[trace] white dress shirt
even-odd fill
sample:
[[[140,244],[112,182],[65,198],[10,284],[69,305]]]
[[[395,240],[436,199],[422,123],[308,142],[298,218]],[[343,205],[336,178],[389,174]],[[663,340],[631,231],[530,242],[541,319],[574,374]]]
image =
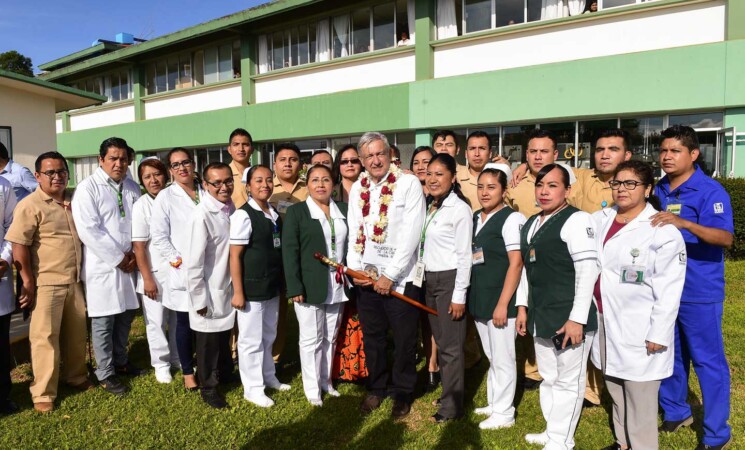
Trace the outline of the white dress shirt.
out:
[[[30,170],[24,166],[16,162],[11,159],[1,171],[0,169],[0,177],[5,178],[11,185],[15,193],[17,201],[20,201],[28,195],[36,190],[38,183]]]
[[[17,203],[15,194],[10,183],[6,179],[0,178],[0,213],[2,216],[2,223],[0,226],[0,258],[8,263],[8,267],[0,280],[0,316],[6,315],[12,313],[15,309],[15,298],[13,290],[13,276],[12,243],[5,240],[5,236],[13,220],[13,211]]]
[[[403,293],[406,282],[412,280],[417,257],[417,252],[421,230],[425,214],[425,202],[420,181],[414,175],[402,173],[395,186],[391,202],[388,206],[388,220],[386,241],[381,245],[373,241],[373,226],[379,220],[380,194],[387,174],[376,184],[371,183],[369,188],[370,196],[370,210],[365,222],[364,231],[366,236],[365,255],[360,255],[355,249],[358,230],[363,220],[360,199],[361,181],[355,182],[350,191],[348,216],[349,240],[347,255],[347,264],[349,268],[360,271],[364,270],[366,264],[378,263],[380,274],[393,281],[396,292]],[[385,254],[389,257],[379,258],[375,255]]]
[[[336,246],[336,253],[332,253],[331,238],[331,230],[330,223],[325,214],[312,198],[308,197],[306,201],[311,218],[319,221],[324,234],[324,238],[327,248],[327,254],[332,260],[339,261],[339,256],[345,255],[346,247],[346,239],[348,235],[348,231],[344,216],[338,208],[333,200],[330,200],[329,210],[331,219],[334,223],[334,230]],[[328,291],[324,304],[331,304],[340,303],[348,300],[344,293],[343,284],[336,282],[336,272],[333,270],[328,270],[328,284],[331,288]]]
[[[136,201],[133,207],[132,220],[132,242],[148,242],[147,248],[148,262],[152,272],[158,272],[160,268],[166,267],[167,263],[154,246],[151,238],[150,227],[152,211],[154,200],[149,194],[145,194]],[[140,291],[140,287],[144,285],[141,273],[137,271],[137,281],[138,293],[145,293]]]
[[[470,206],[452,191],[444,200],[441,206],[433,213],[428,214],[425,220],[426,231],[425,235],[423,261],[427,272],[436,272],[456,270],[455,287],[453,293],[452,303],[465,305],[467,288],[470,284],[470,278],[472,259],[473,214]]]
[[[252,224],[249,216],[247,212],[239,208],[230,216],[230,245],[249,245],[252,232]],[[279,216],[276,210],[269,204],[269,213],[263,211],[256,201],[252,198],[249,198],[248,203],[249,207],[261,213],[275,225]]]

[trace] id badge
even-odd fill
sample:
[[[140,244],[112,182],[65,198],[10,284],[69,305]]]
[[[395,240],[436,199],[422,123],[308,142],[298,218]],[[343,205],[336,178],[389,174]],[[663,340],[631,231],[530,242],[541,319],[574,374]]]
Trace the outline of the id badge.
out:
[[[425,277],[425,264],[421,261],[417,261],[415,268],[415,272],[414,276],[413,283],[416,287],[422,287]]]
[[[484,264],[485,260],[483,250],[481,247],[473,247],[472,252],[472,263],[473,265],[477,265]]]
[[[682,208],[682,203],[669,203],[666,208],[666,212],[669,212],[675,215],[680,216]]]
[[[536,261],[536,252],[534,248],[530,248],[529,253],[529,262],[531,263],[535,263]]]
[[[621,269],[621,280],[620,280],[622,284],[643,284],[644,280],[645,268],[644,266],[634,265],[628,266],[622,266]]]
[[[275,234],[277,233],[273,234],[273,247],[276,249],[281,248],[281,240],[279,234]]]
[[[278,213],[284,215],[289,207],[293,205],[293,203],[286,201],[279,201],[277,205],[277,209]]]

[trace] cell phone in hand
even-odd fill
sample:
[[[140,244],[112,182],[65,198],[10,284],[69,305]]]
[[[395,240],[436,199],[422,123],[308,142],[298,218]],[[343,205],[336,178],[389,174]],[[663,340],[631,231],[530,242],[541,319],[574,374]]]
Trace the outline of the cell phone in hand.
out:
[[[562,345],[566,335],[566,333],[560,333],[562,334],[557,334],[551,337],[551,339],[556,349],[559,351],[563,350]],[[585,334],[583,331],[582,338],[582,342],[586,341],[585,340]],[[572,346],[571,340],[567,342],[568,346]]]

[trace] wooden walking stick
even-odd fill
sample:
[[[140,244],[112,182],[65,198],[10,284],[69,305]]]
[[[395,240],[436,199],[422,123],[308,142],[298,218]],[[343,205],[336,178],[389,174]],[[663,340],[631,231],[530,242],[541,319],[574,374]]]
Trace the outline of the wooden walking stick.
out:
[[[315,252],[314,257],[323,263],[340,271],[345,274],[346,274],[355,279],[376,282],[372,278],[365,273],[353,270],[341,264],[330,259],[318,252]],[[417,301],[395,291],[396,290],[390,289],[390,295],[394,297],[431,314],[438,316],[438,312]]]

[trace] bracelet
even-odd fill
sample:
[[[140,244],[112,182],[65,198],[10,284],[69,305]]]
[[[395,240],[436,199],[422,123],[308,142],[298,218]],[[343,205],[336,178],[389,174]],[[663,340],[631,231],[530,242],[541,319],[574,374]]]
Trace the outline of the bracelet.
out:
[[[170,265],[175,268],[179,268],[182,263],[182,259],[179,255],[179,257],[177,257],[176,261],[172,262],[169,262]]]

